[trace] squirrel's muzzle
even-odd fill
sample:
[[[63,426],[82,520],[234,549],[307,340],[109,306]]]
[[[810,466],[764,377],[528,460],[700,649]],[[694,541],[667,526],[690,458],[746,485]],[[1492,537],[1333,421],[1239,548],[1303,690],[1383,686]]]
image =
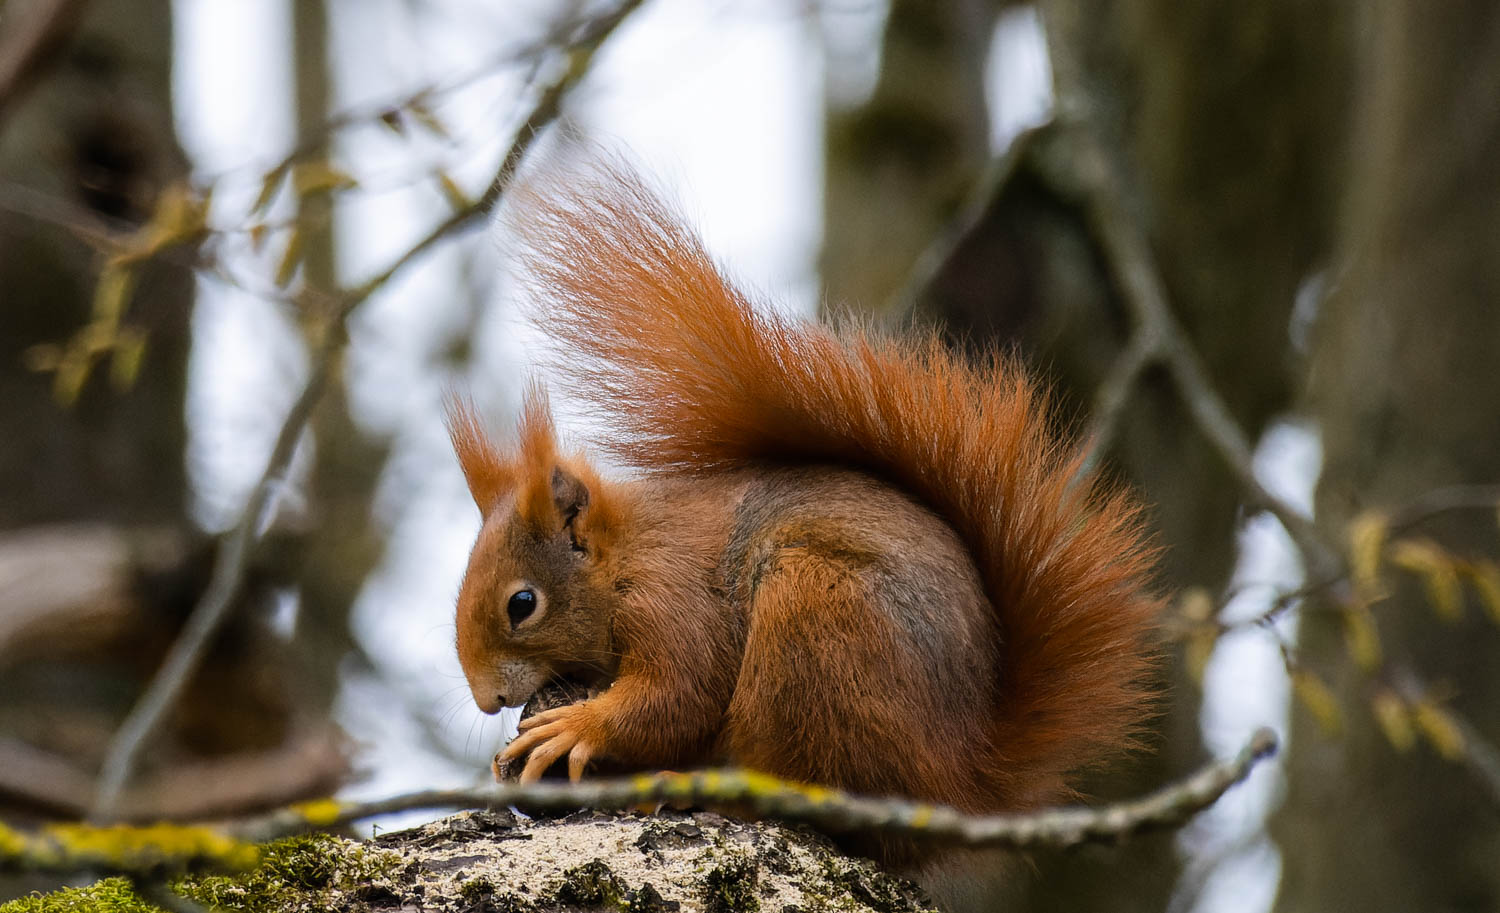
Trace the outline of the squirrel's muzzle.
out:
[[[489,669],[469,673],[467,677],[476,706],[485,714],[494,714],[506,707],[520,707],[553,675],[549,664],[521,658],[501,658]]]

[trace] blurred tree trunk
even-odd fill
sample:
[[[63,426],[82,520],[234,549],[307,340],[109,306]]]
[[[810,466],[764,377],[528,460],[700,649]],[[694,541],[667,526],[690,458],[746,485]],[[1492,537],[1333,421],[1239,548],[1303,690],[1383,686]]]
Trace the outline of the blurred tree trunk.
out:
[[[1334,3],[1276,0],[1247,7],[1204,0],[1099,4],[1045,0],[1043,7],[1062,117],[1083,119],[1115,156],[1114,166],[1151,242],[1170,302],[1211,372],[1213,382],[1253,440],[1271,418],[1292,406],[1299,366],[1290,342],[1289,323],[1297,290],[1330,253],[1348,82],[1345,24]],[[1174,583],[1215,583],[1229,570],[1239,494],[1174,397],[1150,388],[1125,414],[1114,456],[1154,498],[1169,548],[1168,565]],[[1069,303],[1034,299],[1019,306],[1056,325],[1055,308],[1070,316],[1043,341],[1048,361],[1055,357],[1069,387],[1089,397],[1114,355],[1101,359],[1097,339],[1106,328],[1119,345],[1128,326],[1117,302]],[[1067,352],[1090,352],[1091,364],[1081,364]],[[1177,455],[1168,465],[1158,458],[1165,452]]]
[[[161,189],[185,175],[186,163],[174,137],[170,105],[171,17],[167,0],[102,0],[84,5],[83,17],[0,121],[0,172],[7,184],[0,192],[0,361],[0,440],[0,530],[41,523],[102,519],[140,524],[181,522],[186,498],[184,403],[192,279],[183,269],[146,269],[124,321],[148,333],[148,351],[139,376],[128,390],[111,389],[107,359],[90,377],[76,406],[62,406],[53,392],[53,375],[30,369],[26,352],[35,346],[65,344],[89,322],[100,257],[72,228],[130,228],[146,220]]]
[[[168,0],[97,0],[82,3],[46,46],[28,80],[0,112],[0,437],[0,723],[0,807],[8,814],[39,810],[66,817],[83,814],[108,740],[151,676],[204,585],[211,551],[192,529],[188,514],[185,408],[194,278],[180,263],[151,262],[140,265],[120,323],[146,339],[140,370],[129,384],[112,380],[109,353],[95,363],[75,403],[56,395],[53,374],[34,370],[37,351],[66,348],[95,316],[95,286],[105,257],[84,239],[130,232],[148,220],[163,190],[186,177],[187,164],[175,138],[171,106],[172,16]],[[151,816],[184,799],[206,801],[265,785],[248,766],[235,767],[240,782],[221,785],[205,760],[279,744],[284,732],[284,702],[276,674],[265,675],[266,642],[247,612],[240,613],[155,741],[124,807]],[[45,3],[11,4],[0,26],[7,39]],[[199,790],[163,783],[157,774],[191,768],[210,777]],[[288,764],[273,764],[284,778],[292,774]],[[22,886],[5,882],[0,897]]]
[[[327,720],[337,695],[341,662],[351,649],[350,612],[362,586],[380,559],[383,547],[371,513],[375,488],[386,457],[385,445],[370,439],[352,419],[347,386],[341,371],[336,371],[313,420],[315,455],[308,486],[313,523],[295,556],[301,596],[295,645],[300,657],[301,712],[319,720]],[[326,134],[332,99],[329,4],[322,0],[300,0],[293,4],[297,123],[304,144]],[[317,195],[302,200],[299,221],[303,228],[303,282],[311,292],[330,292],[340,287],[335,252],[335,223],[331,196]],[[309,324],[320,333],[330,315],[319,312],[316,304],[308,303]]]
[[[167,1],[85,3],[83,18],[52,49],[0,124],[0,200],[0,389],[0,529],[4,529],[8,571],[0,597],[0,609],[14,616],[25,611],[15,584],[29,577],[27,555],[58,561],[54,582],[92,578],[98,585],[42,598],[25,632],[26,653],[0,655],[0,733],[69,759],[91,776],[108,736],[127,710],[185,610],[180,599],[140,600],[135,586],[143,565],[134,531],[152,526],[168,532],[165,565],[186,562],[185,397],[193,278],[184,269],[147,263],[121,322],[146,332],[147,349],[139,374],[127,389],[111,384],[108,357],[95,364],[75,404],[64,404],[54,392],[54,375],[30,369],[33,347],[66,346],[94,317],[93,293],[103,256],[80,238],[80,231],[127,231],[147,220],[162,189],[185,176],[186,162],[174,139],[170,106],[171,16]],[[74,596],[94,603],[80,610],[90,624],[71,623]]]
[[[1287,328],[1297,290],[1330,251],[1347,84],[1346,22],[1336,3],[1278,0],[1248,8],[1205,1],[1098,4],[1047,0],[1041,3],[1063,124],[1086,123],[1099,138],[1152,245],[1173,306],[1212,370],[1214,380],[1252,439],[1293,402],[1297,365]],[[1021,157],[977,222],[912,305],[912,317],[936,323],[976,348],[1020,347],[1060,390],[1070,420],[1080,416],[1125,342],[1130,325],[1082,211],[1041,162],[1068,154],[1066,129],[1035,135],[1036,152]],[[1166,549],[1165,586],[1222,585],[1232,567],[1240,494],[1171,391],[1150,376],[1130,400],[1109,456],[1155,508],[1153,522]],[[1021,905],[1034,909],[1160,910],[1173,888],[1179,867],[1170,837],[1137,840],[1120,852],[1039,858],[1043,873]],[[1170,752],[1140,766],[1128,785],[1116,777],[1093,792],[1108,795],[1146,788],[1199,761],[1196,688],[1179,674],[1159,724]],[[891,262],[878,236],[862,240],[865,262]],[[829,186],[849,179],[830,140]],[[904,219],[873,208],[865,216],[884,226]],[[830,247],[849,218],[836,218],[829,207]],[[829,196],[873,201],[878,190]],[[907,94],[929,99],[937,90],[918,84]]]
[[[879,78],[870,98],[853,108],[829,110],[826,123],[825,234],[822,255],[822,278],[830,303],[880,313],[906,282],[919,255],[953,217],[974,184],[989,155],[989,130],[983,76],[994,16],[989,0],[932,3],[921,0],[893,0],[883,38]]]
[[[1312,393],[1327,452],[1318,506],[1325,528],[1337,532],[1362,508],[1395,506],[1435,487],[1500,479],[1496,405],[1500,398],[1500,139],[1500,8],[1482,0],[1434,6],[1410,2],[1381,3],[1366,10],[1359,50],[1364,92],[1357,112],[1355,161],[1343,221],[1344,273],[1319,328]],[[1274,830],[1285,851],[1279,910],[1384,910],[1474,911],[1500,908],[1500,808],[1474,777],[1426,748],[1398,755],[1381,735],[1368,708],[1377,683],[1351,669],[1338,616],[1312,612],[1302,620],[1302,660],[1334,684],[1344,710],[1344,733],[1330,739],[1299,714],[1287,763],[1289,788]],[[1500,633],[1471,610],[1456,626],[1438,623],[1419,587],[1402,584],[1376,610],[1390,681],[1409,675],[1426,679],[1490,743],[1500,740],[1500,677],[1495,674]],[[1465,556],[1496,554],[1494,511],[1482,510],[1433,522],[1420,531]]]
[[[5,108],[0,129],[0,360],[0,532],[0,749],[0,799],[7,813],[23,808],[72,817],[85,813],[106,744],[151,677],[207,582],[214,549],[188,518],[185,400],[193,291],[190,250],[178,250],[141,265],[121,323],[144,334],[146,347],[139,374],[129,385],[112,382],[109,355],[96,364],[75,404],[65,405],[54,395],[53,376],[29,369],[39,347],[66,346],[95,316],[94,289],[105,257],[83,239],[131,232],[150,217],[164,189],[185,179],[188,166],[175,140],[170,94],[173,42],[171,6],[166,0],[81,2],[82,15],[51,47],[25,92]],[[249,572],[245,595],[163,728],[147,747],[121,807],[130,815],[205,814],[285,801],[327,789],[346,767],[328,730],[293,732],[288,651],[266,628],[263,609],[275,582],[263,566]]]

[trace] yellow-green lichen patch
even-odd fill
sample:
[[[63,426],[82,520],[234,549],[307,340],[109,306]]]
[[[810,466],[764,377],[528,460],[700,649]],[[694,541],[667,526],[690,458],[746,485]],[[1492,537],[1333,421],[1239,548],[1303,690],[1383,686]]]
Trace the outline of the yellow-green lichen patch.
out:
[[[258,862],[258,848],[209,828],[168,824],[144,826],[96,826],[70,823],[49,825],[33,832],[0,827],[0,865],[33,871],[73,872],[87,870],[155,876],[205,869],[240,871],[253,867]]]
[[[344,805],[335,800],[326,798],[303,802],[292,806],[292,810],[301,816],[310,827],[326,827],[335,823],[344,810]]]
[[[0,860],[20,857],[28,845],[27,838],[23,834],[0,823]]]
[[[85,861],[94,860],[98,868],[140,871],[159,866],[167,869],[192,868],[207,866],[235,871],[253,868],[259,860],[258,848],[208,828],[163,824],[141,827],[96,827],[68,824],[50,826],[42,831],[43,839],[55,845],[72,860]]]

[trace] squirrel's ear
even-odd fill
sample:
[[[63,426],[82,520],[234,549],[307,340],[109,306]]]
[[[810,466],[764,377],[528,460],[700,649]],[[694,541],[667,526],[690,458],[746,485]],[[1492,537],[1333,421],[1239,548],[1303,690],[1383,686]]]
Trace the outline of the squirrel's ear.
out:
[[[515,477],[511,467],[500,456],[478,419],[471,403],[465,399],[455,396],[449,398],[446,409],[449,434],[470,492],[481,513],[486,513],[515,485]]]
[[[555,427],[551,417],[549,404],[545,391],[534,381],[526,386],[518,428],[519,436],[518,461],[521,473],[522,487],[517,500],[518,512],[523,519],[540,529],[561,528],[553,495],[553,476],[558,464]]]
[[[563,528],[571,526],[580,513],[588,506],[590,499],[589,487],[584,481],[559,464],[553,471],[551,482],[551,491],[554,505],[561,519]]]

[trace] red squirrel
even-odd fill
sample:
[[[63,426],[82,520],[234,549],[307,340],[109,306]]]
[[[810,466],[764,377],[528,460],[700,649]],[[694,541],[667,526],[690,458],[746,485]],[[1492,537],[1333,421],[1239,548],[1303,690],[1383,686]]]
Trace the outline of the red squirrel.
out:
[[[640,770],[729,764],[864,794],[910,796],[976,812],[1020,811],[1069,796],[1067,775],[1126,748],[1149,710],[1153,631],[1160,600],[1149,589],[1155,560],[1133,499],[1079,474],[1083,451],[1052,431],[1046,395],[1007,357],[974,364],[932,338],[898,340],[864,328],[835,329],[759,308],[719,270],[696,233],[625,168],[605,164],[574,181],[523,189],[511,215],[525,272],[541,300],[534,318],[555,341],[566,384],[602,425],[600,444],[634,475],[615,479],[597,471],[586,454],[560,451],[546,398],[534,384],[527,392],[515,446],[498,447],[464,404],[450,407],[449,429],[464,476],[484,519],[456,602],[457,651],[475,701],[487,713],[522,704],[553,677],[567,676],[602,689],[597,696],[531,717],[499,760],[524,761],[523,782],[565,757],[574,780],[596,759]]]

